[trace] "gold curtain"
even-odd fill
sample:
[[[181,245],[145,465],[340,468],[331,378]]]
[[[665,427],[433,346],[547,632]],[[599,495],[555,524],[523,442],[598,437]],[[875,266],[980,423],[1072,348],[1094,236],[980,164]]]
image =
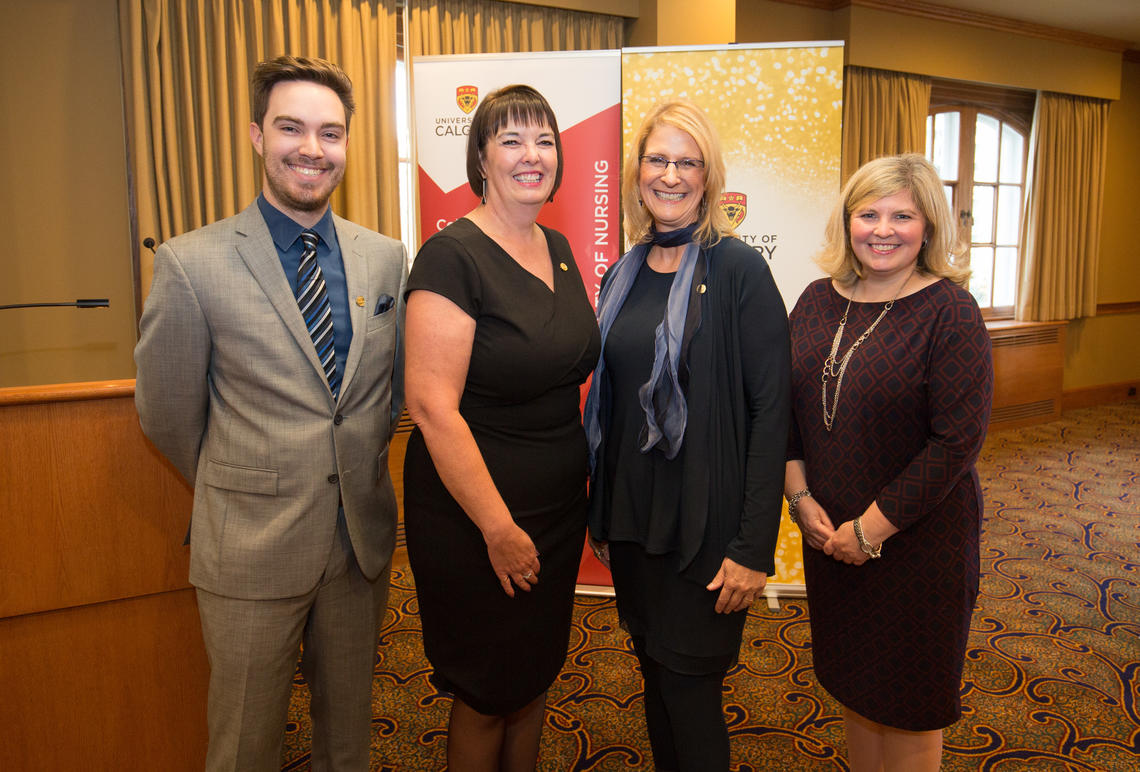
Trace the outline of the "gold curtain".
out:
[[[260,166],[249,139],[251,112],[249,79],[256,62],[283,54],[318,57],[337,62],[352,79],[357,109],[352,121],[345,177],[331,201],[335,212],[365,226],[399,238],[398,157],[395,118],[396,0],[119,0],[129,159],[139,240],[150,236],[159,242],[231,215],[249,205],[260,190]],[[140,281],[143,298],[149,290],[152,272],[152,253],[140,249]]]
[[[1062,320],[1095,315],[1100,233],[1107,152],[1109,105],[1108,100],[1039,92],[1029,147],[1028,189],[1023,220],[1016,319],[1026,321]]]
[[[841,172],[843,183],[864,163],[883,156],[909,152],[923,153],[925,149],[926,120],[930,101],[931,79],[919,75],[852,66],[845,67]]]
[[[621,17],[486,0],[408,0],[410,56],[513,52],[615,49],[623,45],[624,21]]]

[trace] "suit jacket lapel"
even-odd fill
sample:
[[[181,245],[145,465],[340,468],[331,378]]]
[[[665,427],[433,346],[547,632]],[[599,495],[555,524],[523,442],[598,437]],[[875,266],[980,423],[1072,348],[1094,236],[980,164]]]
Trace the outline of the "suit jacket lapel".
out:
[[[311,365],[319,372],[331,399],[331,391],[324,380],[324,372],[294,295],[286,278],[274,243],[255,201],[237,216],[235,246],[239,255],[274,307],[286,328],[293,336]]]
[[[341,395],[347,391],[362,355],[367,320],[376,300],[368,294],[368,266],[366,258],[360,249],[356,234],[343,227],[339,217],[333,217],[345,272],[349,305],[349,312],[352,328],[352,337],[342,375]]]

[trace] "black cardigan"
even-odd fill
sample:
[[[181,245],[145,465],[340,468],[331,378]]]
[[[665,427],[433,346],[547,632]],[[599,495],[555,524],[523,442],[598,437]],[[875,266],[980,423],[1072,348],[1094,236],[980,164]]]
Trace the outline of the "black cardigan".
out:
[[[790,412],[790,361],[787,311],[763,255],[735,238],[727,238],[703,252],[705,276],[695,275],[690,300],[690,321],[699,311],[699,325],[687,342],[688,371],[684,374],[688,419],[683,444],[678,570],[691,580],[704,584],[712,580],[725,557],[772,577],[782,502],[786,447]],[[596,539],[607,539],[602,498],[608,493],[601,489],[609,409],[608,382],[600,387],[603,436],[591,480],[590,532]]]

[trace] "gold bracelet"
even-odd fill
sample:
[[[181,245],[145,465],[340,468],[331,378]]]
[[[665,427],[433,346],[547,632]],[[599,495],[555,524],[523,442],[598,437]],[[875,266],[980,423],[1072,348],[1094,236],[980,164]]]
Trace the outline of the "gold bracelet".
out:
[[[811,497],[810,490],[806,488],[796,492],[787,498],[788,504],[788,512],[790,520],[797,525],[799,524],[797,509],[799,501],[805,497]]]
[[[861,524],[861,515],[852,521],[854,533],[859,543],[860,549],[872,559],[876,559],[881,557],[881,543],[877,546],[871,545],[866,539],[863,532]]]

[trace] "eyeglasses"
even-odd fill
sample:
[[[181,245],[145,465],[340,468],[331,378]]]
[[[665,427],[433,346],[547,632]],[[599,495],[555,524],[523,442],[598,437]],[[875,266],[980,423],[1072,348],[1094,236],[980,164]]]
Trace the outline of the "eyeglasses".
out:
[[[670,164],[673,164],[678,174],[693,174],[698,172],[704,168],[704,163],[701,159],[685,158],[677,160],[671,160],[659,155],[644,155],[639,158],[640,162],[657,171],[664,172]]]

